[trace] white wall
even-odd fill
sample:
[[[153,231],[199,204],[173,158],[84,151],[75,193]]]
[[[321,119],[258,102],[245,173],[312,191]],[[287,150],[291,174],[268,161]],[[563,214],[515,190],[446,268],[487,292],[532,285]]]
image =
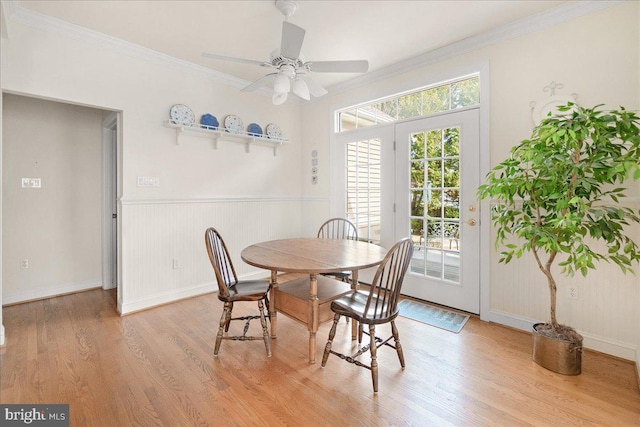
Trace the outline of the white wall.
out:
[[[6,94],[3,98],[3,212],[3,257],[2,284],[3,302],[7,304],[101,286],[101,256],[102,138],[101,133],[102,111],[95,109]],[[22,188],[20,180],[24,177],[41,179],[42,188]],[[28,269],[21,265],[23,260],[28,260]]]
[[[432,63],[328,96],[318,102],[304,107],[305,151],[319,144],[320,164],[328,164],[330,157],[330,115],[332,108],[344,107],[430,84],[477,70],[484,64],[489,63],[490,83],[482,88],[482,96],[490,99],[489,139],[490,161],[493,166],[506,157],[510,148],[522,139],[529,136],[532,125],[530,102],[546,98],[543,88],[553,81],[565,85],[559,94],[577,93],[579,102],[587,106],[603,103],[638,110],[640,106],[640,71],[638,65],[640,55],[639,18],[639,2],[629,2],[582,17],[467,52],[439,58]],[[560,291],[558,314],[560,322],[574,326],[584,334],[586,346],[635,361],[640,345],[638,338],[640,287],[636,276],[622,274],[617,267],[602,262],[596,272],[586,278],[560,279],[561,285],[576,284],[580,292],[579,301],[568,300],[564,291]],[[545,279],[529,259],[517,260],[506,266],[498,264],[492,241],[486,241],[483,248],[490,253],[488,283],[483,284],[482,292],[489,295],[488,303],[481,314],[483,318],[520,327],[548,318],[548,296]],[[305,194],[316,197],[328,196],[330,187],[326,182],[314,187],[305,183]],[[629,194],[634,197],[633,205],[637,208],[640,192],[639,183],[632,183]],[[635,227],[629,231],[637,236],[640,231]]]
[[[224,238],[231,240],[232,258],[242,275],[267,274],[242,265],[239,254],[244,245],[261,240],[300,234],[301,208],[301,115],[299,105],[288,104],[275,108],[268,97],[240,92],[238,88],[217,82],[211,72],[146,50],[125,45],[113,39],[76,33],[74,29],[49,20],[43,22],[28,13],[12,24],[9,38],[1,40],[2,90],[121,112],[122,120],[120,158],[121,189],[120,219],[122,228],[120,278],[118,297],[120,310],[124,313],[200,293],[214,290],[213,277],[206,254],[203,237],[206,226],[219,226]],[[178,103],[190,106],[198,118],[205,113],[215,114],[221,121],[227,114],[237,114],[247,123],[277,123],[290,142],[274,156],[272,148],[255,146],[247,153],[243,144],[220,139],[217,151],[209,139],[183,135],[178,146],[174,130],[163,127],[163,121],[168,119],[171,106]],[[137,176],[159,177],[159,188],[137,187]],[[172,270],[173,259],[180,259],[180,269]],[[245,209],[238,215],[238,204]]]

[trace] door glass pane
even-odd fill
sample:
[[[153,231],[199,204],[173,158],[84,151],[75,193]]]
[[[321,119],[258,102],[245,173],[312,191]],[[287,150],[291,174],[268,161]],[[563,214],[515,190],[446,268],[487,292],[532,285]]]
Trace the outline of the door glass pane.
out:
[[[380,243],[381,197],[380,140],[376,139],[347,143],[346,148],[347,167],[346,182],[347,211],[345,216],[357,225],[358,235],[360,240],[369,241],[373,243]]]
[[[460,201],[460,172],[459,141],[460,129],[455,127],[413,133],[410,137],[411,144],[411,205],[410,209],[411,221],[411,232],[415,243],[414,258],[411,264],[411,272],[433,278],[459,283],[460,271],[459,253]]]
[[[416,161],[411,163],[411,184],[412,188],[420,188],[420,189],[424,188],[425,176],[424,165],[424,161],[422,160],[420,161]]]

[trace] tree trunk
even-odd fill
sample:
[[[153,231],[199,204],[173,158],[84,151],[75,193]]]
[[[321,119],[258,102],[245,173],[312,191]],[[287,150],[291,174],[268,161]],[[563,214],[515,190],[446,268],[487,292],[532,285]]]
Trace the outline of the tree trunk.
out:
[[[557,288],[556,283],[550,271],[544,272],[547,277],[550,294],[550,308],[551,324],[553,328],[557,331],[559,330],[559,325],[556,316],[556,312]]]
[[[559,331],[560,327],[556,317],[557,285],[551,273],[551,267],[558,252],[552,252],[544,266],[539,257],[537,249],[534,241],[533,248],[533,253],[540,270],[544,273],[547,278],[550,295],[550,322],[554,330]]]

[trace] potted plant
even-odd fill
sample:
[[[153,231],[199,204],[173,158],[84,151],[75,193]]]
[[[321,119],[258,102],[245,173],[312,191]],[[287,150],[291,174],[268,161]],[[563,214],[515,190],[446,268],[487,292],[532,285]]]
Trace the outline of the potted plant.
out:
[[[640,260],[640,248],[624,230],[631,222],[640,223],[640,213],[619,204],[619,200],[626,197],[623,182],[628,179],[640,179],[640,121],[636,114],[625,109],[602,111],[600,105],[593,108],[584,108],[571,102],[559,107],[556,115],[546,117],[534,128],[530,137],[511,149],[509,158],[500,163],[487,174],[486,183],[478,188],[478,198],[496,201],[490,217],[496,233],[496,248],[503,248],[499,262],[507,263],[527,252],[531,252],[539,268],[546,278],[550,296],[550,322],[533,325],[533,360],[546,368],[566,375],[575,375],[581,373],[582,337],[571,327],[559,324],[556,314],[557,283],[552,269],[556,260],[562,274],[572,276],[578,271],[585,277],[590,269],[595,269],[594,261],[611,261],[619,266],[624,273],[630,271],[633,263]],[[596,242],[604,243],[605,249],[596,248]]]

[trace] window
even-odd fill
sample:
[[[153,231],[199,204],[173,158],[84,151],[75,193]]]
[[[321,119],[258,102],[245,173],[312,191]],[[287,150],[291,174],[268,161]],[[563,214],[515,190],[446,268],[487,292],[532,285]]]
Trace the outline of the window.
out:
[[[379,139],[371,139],[346,144],[347,171],[346,176],[346,196],[347,218],[356,224],[359,239],[379,244],[380,242],[381,204],[381,143]]]
[[[338,132],[397,121],[475,105],[480,104],[480,86],[479,75],[475,74],[430,87],[417,89],[408,93],[398,95],[374,102],[338,111]]]

